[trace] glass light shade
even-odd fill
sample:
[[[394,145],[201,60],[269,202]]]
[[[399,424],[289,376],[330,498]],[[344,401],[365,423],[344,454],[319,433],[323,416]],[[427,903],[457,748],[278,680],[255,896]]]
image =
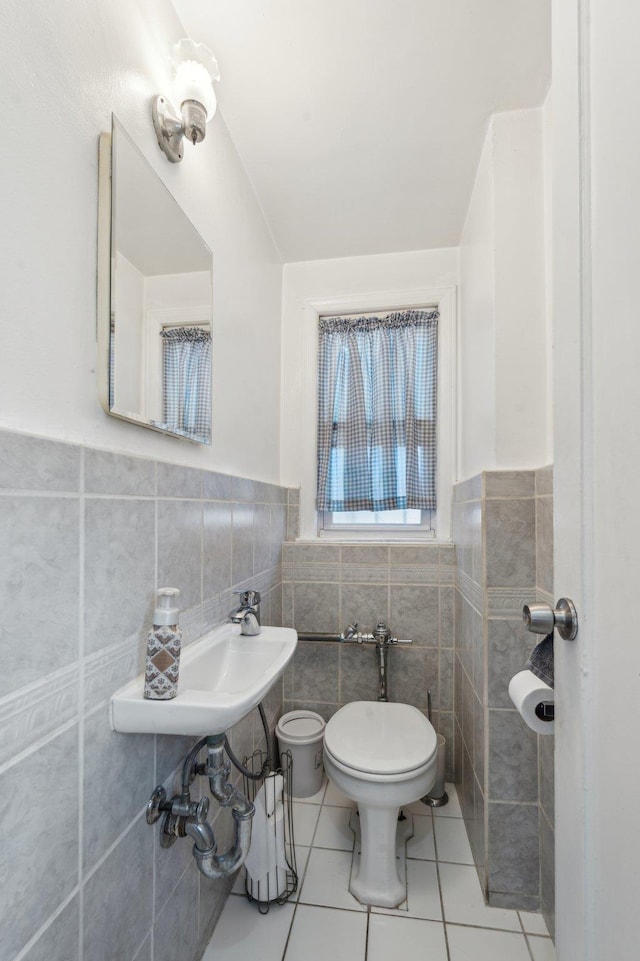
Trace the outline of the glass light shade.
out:
[[[207,121],[211,119],[215,113],[217,102],[212,82],[220,78],[217,62],[211,51],[203,44],[196,44],[188,39],[183,39],[173,48],[173,61],[175,69],[175,98],[179,108],[187,100],[195,100],[203,105],[207,114]]]

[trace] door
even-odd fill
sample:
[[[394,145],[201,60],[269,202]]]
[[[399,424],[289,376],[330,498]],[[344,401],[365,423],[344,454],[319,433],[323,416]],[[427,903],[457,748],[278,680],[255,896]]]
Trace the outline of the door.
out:
[[[640,593],[640,529],[638,496],[640,473],[640,240],[640,70],[637,45],[640,28],[639,7],[625,0],[553,0],[553,234],[554,550],[556,595],[572,597],[578,609],[581,629],[575,642],[556,641],[556,942],[559,961],[631,961],[639,956],[640,874],[640,652],[633,604]]]

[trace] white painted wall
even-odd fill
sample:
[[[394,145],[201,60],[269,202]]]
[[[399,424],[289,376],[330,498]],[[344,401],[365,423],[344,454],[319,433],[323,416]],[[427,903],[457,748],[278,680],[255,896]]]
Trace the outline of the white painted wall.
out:
[[[541,109],[495,114],[489,125],[461,239],[460,260],[461,288],[459,406],[459,477],[463,479],[485,469],[531,468],[548,462],[547,386],[547,306],[546,299],[543,134]]]
[[[303,421],[302,402],[304,360],[303,351],[303,314],[306,301],[345,297],[382,291],[454,285],[458,283],[458,248],[445,248],[437,250],[312,261],[286,264],[283,271],[282,360],[283,379],[282,392],[281,457],[282,483],[286,485],[300,484],[303,470],[299,438],[308,427]],[[315,423],[309,428],[315,432]]]
[[[495,258],[493,172],[493,132],[491,124],[481,154],[460,244],[460,319],[458,397],[458,444],[458,479],[464,479],[486,469],[494,469],[496,460],[495,419]]]
[[[17,132],[7,137],[0,161],[4,188],[0,272],[3,301],[2,319],[3,373],[0,383],[0,426],[277,481],[279,472],[281,266],[278,255],[221,115],[214,117],[203,145],[186,148],[184,162],[171,166],[158,148],[149,113],[152,95],[170,90],[169,47],[185,33],[169,0],[57,0],[33,5],[7,0],[3,30],[3,55],[0,65],[0,96],[5,116],[29,116],[28,137]],[[95,299],[97,208],[97,145],[99,132],[109,129],[113,110],[214,252],[214,393],[212,449],[197,447],[107,417],[99,405],[96,383]],[[249,433],[238,427],[251,424]]]

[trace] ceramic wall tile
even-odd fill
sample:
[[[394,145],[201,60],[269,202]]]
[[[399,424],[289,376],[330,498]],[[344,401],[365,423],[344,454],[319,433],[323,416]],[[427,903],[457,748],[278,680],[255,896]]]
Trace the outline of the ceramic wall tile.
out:
[[[85,870],[90,870],[137,815],[148,799],[154,776],[154,744],[152,735],[121,734],[110,729],[108,708],[104,706],[85,719],[84,750],[83,859]]]
[[[215,594],[229,590],[232,585],[231,560],[232,556],[231,545],[231,505],[224,503],[215,503],[205,502],[203,506],[203,594],[205,598]]]
[[[340,589],[339,584],[317,583],[295,583],[294,588],[294,625],[299,632],[324,633],[339,633],[341,629],[339,617]]]
[[[378,669],[374,645],[344,644],[339,644],[340,664],[340,687],[338,700],[343,704],[357,700],[376,700],[378,696]]]
[[[489,801],[488,832],[488,885],[491,892],[537,896],[539,892],[539,880],[540,864],[539,853],[538,808],[537,804],[505,804]]]
[[[80,961],[80,935],[79,898],[77,893],[46,929],[24,957],[22,961]]]
[[[36,496],[24,497],[8,495],[0,498],[0,528],[3,533],[3,549],[0,553],[0,580],[5,586],[2,619],[0,625],[0,654],[5,667],[2,693],[6,695],[72,663],[79,657],[79,540],[80,510],[77,498],[40,497]]]
[[[538,803],[538,736],[527,727],[519,714],[514,710],[489,710],[489,796],[491,800],[516,801]]]
[[[549,593],[553,593],[553,502],[551,496],[541,496],[536,498],[536,583],[537,587]]]
[[[340,592],[341,629],[345,629],[350,624],[358,623],[360,630],[370,630],[380,621],[388,624],[395,633],[395,628],[390,619],[389,608],[389,590],[386,586],[354,584],[342,584]]]
[[[535,476],[534,471],[498,471],[486,472],[484,476],[484,496],[488,498],[530,497],[535,495]]]
[[[253,533],[254,511],[253,505],[236,503],[233,505],[232,528],[232,583],[237,584],[253,577]]]
[[[337,702],[339,698],[339,654],[338,645],[334,643],[314,642],[300,642],[294,656],[292,697],[296,699],[309,700],[318,700],[328,702]]]
[[[395,636],[412,639],[415,645],[439,646],[439,588],[409,585],[392,585],[390,589],[390,622]]]
[[[478,872],[482,875],[481,857],[488,858],[491,903],[524,908],[537,905],[541,893],[535,878],[539,858],[549,888],[554,871],[535,823],[539,797],[552,808],[552,738],[536,739],[513,710],[508,694],[509,678],[522,669],[537,639],[524,631],[520,616],[523,602],[552,594],[552,468],[535,471],[494,471],[483,474],[481,491],[470,482],[458,485],[454,493],[454,536],[457,560],[457,585],[455,611],[455,641],[457,656],[454,684],[455,727],[459,750],[455,772],[462,782],[463,811],[469,831],[476,839],[472,844]],[[474,803],[482,796],[485,781],[491,800],[490,830],[474,822]],[[509,844],[516,846],[521,843],[532,859],[521,863],[509,851]],[[496,798],[510,803],[494,803]]]
[[[521,499],[513,499],[489,500],[485,501],[486,527],[486,587],[535,587],[535,503],[533,498]]]
[[[0,774],[0,791],[4,801],[0,810],[0,835],[3,839],[3,861],[6,874],[0,906],[0,929],[2,933],[2,950],[7,958],[13,958],[73,891],[78,883],[79,809],[78,786],[79,752],[79,728],[75,725],[39,748],[37,752],[18,762]],[[46,804],[38,787],[37,771],[46,773]]]
[[[156,496],[156,461],[134,457],[113,452],[87,449],[84,456],[84,489],[86,493],[137,496]]]
[[[234,478],[230,475],[220,473],[212,471],[202,471],[202,496],[208,500],[216,500],[229,501],[233,500]]]
[[[2,451],[0,462],[0,489],[57,492],[79,492],[80,485],[81,447],[11,431],[3,430],[0,433],[0,447]]]
[[[157,492],[159,497],[167,497],[183,499],[188,498],[198,499],[202,497],[202,471],[198,469],[164,462],[158,462],[157,469]]]
[[[231,589],[239,580],[254,578],[254,550],[267,619],[282,621],[280,558],[285,531],[288,491],[275,485],[114,453],[3,433],[3,461],[0,467],[0,521],[10,534],[4,581],[14,587],[7,599],[3,638],[14,671],[4,683],[12,698],[4,715],[7,752],[0,780],[9,800],[2,816],[11,820],[9,857],[18,866],[11,879],[20,910],[6,897],[2,906],[11,916],[1,919],[4,944],[13,958],[44,924],[45,932],[26,954],[30,961],[79,961],[78,864],[84,869],[84,960],[151,961],[152,935],[153,850],[158,831],[140,817],[155,781],[177,790],[183,760],[194,738],[123,735],[111,731],[106,710],[111,692],[143,669],[145,643],[158,583],[180,586],[186,644],[203,628],[219,625],[232,603]],[[193,961],[229,890],[227,885],[211,881],[203,893],[193,865],[190,842],[183,839],[169,849],[156,849],[156,945],[166,942],[162,909],[182,875],[196,913],[188,922]],[[39,748],[38,763],[55,772],[45,809],[32,789],[32,759],[10,763],[35,739],[47,738]],[[253,719],[230,735],[239,751],[251,751],[262,736]],[[282,712],[282,683],[264,700],[271,725]],[[216,818],[218,840],[231,843],[232,818]],[[81,664],[79,610],[84,607],[84,660]],[[76,720],[83,702],[84,734],[80,744]],[[16,571],[25,571],[24,589],[15,581]],[[77,598],[83,578],[85,590],[82,606]],[[328,696],[337,697],[337,676]],[[79,791],[79,761],[84,773]],[[14,736],[27,730],[28,740]],[[78,566],[84,552],[85,572]]]
[[[96,653],[104,647],[123,642],[129,637],[142,635],[151,623],[155,597],[155,504],[152,500],[126,499],[87,498],[85,502],[85,588],[84,592],[85,654]],[[162,506],[174,510],[174,504],[167,502]],[[160,581],[165,586],[174,586],[171,581]]]
[[[154,933],[154,961],[174,961],[178,958],[194,958],[198,943],[198,909],[199,889],[198,872],[195,864],[191,863],[156,918]]]
[[[152,900],[153,886],[150,882],[153,870],[153,833],[142,814],[126,834],[84,884],[84,955],[92,961],[117,961],[133,958],[143,941],[152,923]]]

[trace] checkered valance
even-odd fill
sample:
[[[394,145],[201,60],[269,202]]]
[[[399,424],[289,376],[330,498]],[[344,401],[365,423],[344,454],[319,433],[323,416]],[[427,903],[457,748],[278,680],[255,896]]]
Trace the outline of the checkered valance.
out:
[[[163,416],[166,428],[204,443],[210,443],[211,430],[211,335],[209,331],[199,327],[164,328],[160,333],[163,340]]]
[[[401,509],[434,509],[436,505],[436,434],[437,328],[439,313],[437,308],[405,311],[383,316],[321,318],[319,324],[318,484],[317,505],[321,511],[379,511]]]

